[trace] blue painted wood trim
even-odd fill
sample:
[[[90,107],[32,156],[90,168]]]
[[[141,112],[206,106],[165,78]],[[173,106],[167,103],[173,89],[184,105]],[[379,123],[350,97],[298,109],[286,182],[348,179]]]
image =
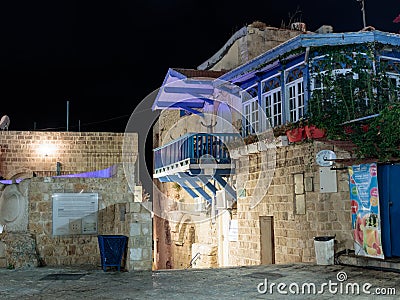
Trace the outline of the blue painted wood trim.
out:
[[[380,56],[384,56],[392,58],[396,58],[399,59],[400,57],[400,52],[394,51],[380,51],[378,55]]]
[[[181,108],[183,107],[188,108],[186,107],[193,108],[202,108],[204,107],[204,103],[200,102],[189,102],[183,101],[172,103],[174,102],[169,102],[159,101],[158,104],[159,107],[172,108]]]
[[[304,95],[304,114],[307,115],[308,105],[308,103],[311,91],[310,92],[311,85],[308,62],[305,66],[304,68],[303,75],[304,81],[303,79]]]
[[[213,177],[226,191],[228,193],[235,199],[237,199],[236,192],[222,177],[216,174],[214,174]]]
[[[257,81],[256,77],[252,77],[252,78],[241,83],[239,85],[242,90],[244,90],[256,84],[257,82]]]
[[[245,64],[224,74],[220,78],[221,80],[232,81],[236,78],[257,69],[262,64],[267,64],[276,59],[281,55],[285,54],[300,47],[317,47],[329,45],[335,46],[340,45],[359,44],[373,42],[375,41],[380,43],[400,46],[400,37],[398,34],[386,33],[378,31],[374,31],[372,32],[337,33],[321,34],[303,34],[287,41],[268,51]]]
[[[205,184],[205,185],[213,194],[214,195],[215,195],[217,191],[216,187],[208,180],[212,179],[212,176],[199,175],[198,177],[203,184]]]
[[[161,182],[174,182],[174,180],[173,180],[168,176],[162,176],[164,177],[160,177],[157,179]]]
[[[262,75],[259,76],[260,81],[262,81],[266,79],[267,78],[275,76],[279,74],[281,74],[282,66],[282,65],[277,66],[277,67],[267,71],[268,72],[263,72]]]
[[[178,181],[178,183],[192,198],[197,199],[195,198],[199,197],[199,195],[187,186],[184,184],[181,185]]]
[[[152,106],[152,110],[158,109],[157,108],[157,104],[160,97],[161,92],[162,94],[162,86],[163,88],[170,77],[175,77],[179,79],[186,79],[186,77],[182,74],[176,71],[171,68],[169,68],[161,86],[161,88],[158,89],[157,95],[154,102]]]
[[[285,77],[285,71],[283,68],[281,71],[280,81],[281,87],[282,106],[282,122],[284,125],[287,121],[287,112],[288,110],[286,98]]]
[[[194,189],[194,190],[210,203],[212,202],[212,200],[211,196],[198,185],[196,181],[197,178],[195,177],[185,177],[185,179]]]
[[[214,90],[213,88],[193,88],[174,86],[165,86],[164,89],[165,93],[171,93],[186,94],[190,94],[194,96],[196,96],[204,94],[211,94],[215,91]]]
[[[261,82],[259,78],[257,76],[257,88],[258,92],[257,92],[258,110],[258,125],[259,127],[258,132],[262,132],[265,126],[263,123],[262,116],[264,115],[262,109],[263,111],[262,104],[262,91]]]
[[[305,56],[305,51],[306,51],[304,48],[304,52],[296,56],[289,60],[288,61],[286,65],[285,64],[285,69],[287,69],[293,67],[293,66],[298,64],[302,62],[304,62]]]

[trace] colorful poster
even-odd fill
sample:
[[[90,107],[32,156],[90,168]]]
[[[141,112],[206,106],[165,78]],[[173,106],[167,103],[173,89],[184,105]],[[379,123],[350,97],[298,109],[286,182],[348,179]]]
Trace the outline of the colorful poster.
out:
[[[362,164],[349,167],[349,176],[350,194],[352,217],[352,229],[353,227],[355,254],[358,255],[379,258],[384,258],[381,241],[381,222],[379,208],[379,196],[377,174],[377,163],[371,163],[369,164]]]

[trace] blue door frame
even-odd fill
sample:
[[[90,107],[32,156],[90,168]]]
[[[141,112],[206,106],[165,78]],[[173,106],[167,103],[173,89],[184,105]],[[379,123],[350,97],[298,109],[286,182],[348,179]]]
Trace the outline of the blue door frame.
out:
[[[382,232],[381,232],[383,251],[385,257],[400,257],[400,240],[399,236],[400,232],[400,164],[390,164],[386,165],[378,165],[378,184],[380,204],[381,226]]]

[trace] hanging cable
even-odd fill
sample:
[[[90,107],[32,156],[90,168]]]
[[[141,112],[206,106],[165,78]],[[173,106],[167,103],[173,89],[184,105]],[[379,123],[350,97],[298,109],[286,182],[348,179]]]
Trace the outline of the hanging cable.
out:
[[[76,128],[76,127],[93,125],[108,122],[113,121],[119,119],[125,118],[131,116],[130,114],[125,114],[127,115],[124,115],[107,119],[99,121],[89,122],[90,123],[85,123],[78,125],[68,126],[71,127]],[[56,130],[60,130],[68,128],[64,126],[61,127],[54,127],[39,129],[34,129],[37,131],[41,131]]]

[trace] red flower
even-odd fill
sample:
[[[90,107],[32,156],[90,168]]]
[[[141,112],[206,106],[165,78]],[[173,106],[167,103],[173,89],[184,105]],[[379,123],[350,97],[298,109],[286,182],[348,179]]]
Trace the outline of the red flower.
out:
[[[353,130],[352,126],[346,126],[345,125],[344,130],[346,134],[350,134],[354,133],[354,128]]]
[[[393,23],[400,23],[400,15],[398,15],[393,21]]]
[[[368,124],[365,124],[361,125],[361,128],[363,132],[368,132],[369,128],[369,125]]]

